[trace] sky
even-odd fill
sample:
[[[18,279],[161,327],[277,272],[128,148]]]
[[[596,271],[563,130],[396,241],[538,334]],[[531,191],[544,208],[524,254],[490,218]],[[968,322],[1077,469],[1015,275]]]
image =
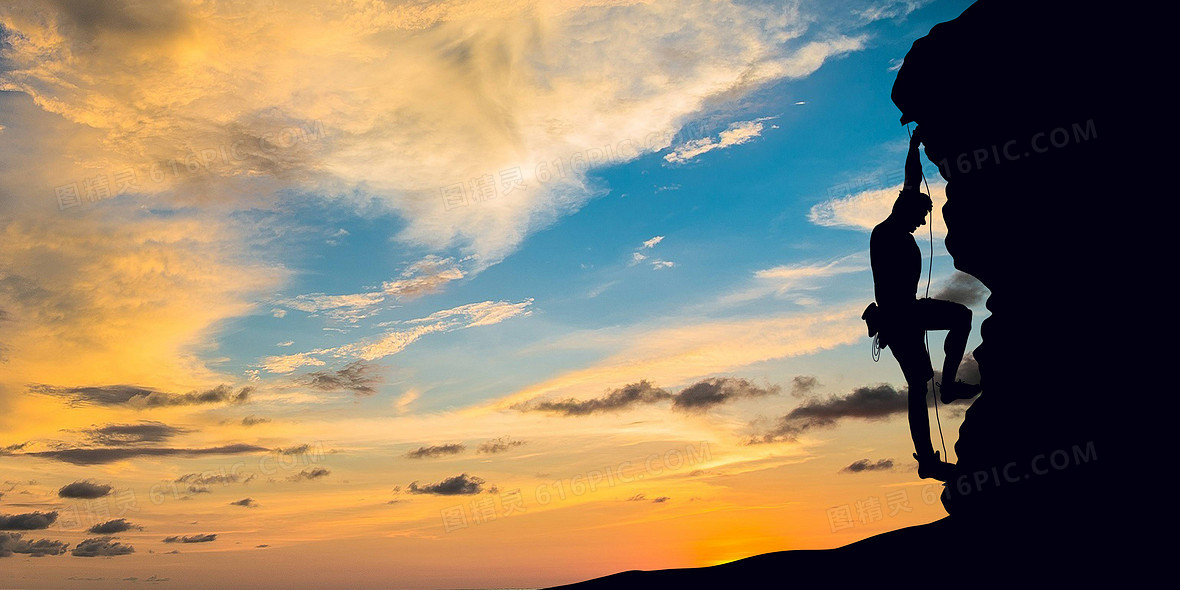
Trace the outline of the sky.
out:
[[[136,2],[17,0],[0,7],[0,585],[32,588],[197,587],[539,587],[635,569],[708,566],[770,551],[828,548],[944,516],[933,481],[918,479],[905,417],[905,380],[888,350],[875,364],[860,313],[873,296],[867,238],[897,195],[908,140],[888,91],[911,43],[970,2],[873,0],[774,2],[719,0],[188,1]],[[954,269],[942,243],[943,183],[925,161],[935,212],[916,237],[929,267],[930,294],[972,306],[976,347],[986,288]],[[967,402],[938,407],[931,434],[950,454]],[[934,362],[941,367],[941,333],[934,332]],[[966,358],[960,376],[972,380],[973,360]]]

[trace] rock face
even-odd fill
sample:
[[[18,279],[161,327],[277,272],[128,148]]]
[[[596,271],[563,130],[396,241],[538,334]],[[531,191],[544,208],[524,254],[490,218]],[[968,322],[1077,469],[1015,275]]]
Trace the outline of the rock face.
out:
[[[917,122],[929,157],[947,181],[946,246],[958,269],[978,277],[991,291],[981,347],[975,351],[985,390],[968,411],[956,445],[957,469],[943,496],[944,505],[966,534],[985,534],[1018,527],[1043,542],[1097,554],[1094,537],[1126,493],[1114,491],[1111,480],[1118,436],[1134,381],[1132,355],[1151,320],[1120,277],[1123,266],[1136,258],[1134,242],[1119,237],[1135,212],[1117,191],[1116,175],[1127,177],[1110,148],[1117,130],[1108,110],[1118,85],[1111,80],[1112,58],[1126,47],[1125,34],[1104,23],[1107,13],[1081,2],[980,0],[954,20],[938,25],[912,45],[891,94],[905,121]]]

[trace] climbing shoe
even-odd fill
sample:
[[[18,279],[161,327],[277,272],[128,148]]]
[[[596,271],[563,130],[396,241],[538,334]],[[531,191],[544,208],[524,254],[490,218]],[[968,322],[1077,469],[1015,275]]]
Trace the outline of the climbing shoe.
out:
[[[970,384],[959,380],[952,383],[938,384],[940,395],[940,401],[944,404],[948,404],[954,401],[964,399],[969,399],[975,396],[981,392],[982,386],[978,384]]]
[[[950,480],[953,474],[954,465],[941,460],[939,451],[935,451],[933,455],[921,457],[916,453],[912,456],[918,461],[918,474],[921,479],[933,479],[945,482]]]

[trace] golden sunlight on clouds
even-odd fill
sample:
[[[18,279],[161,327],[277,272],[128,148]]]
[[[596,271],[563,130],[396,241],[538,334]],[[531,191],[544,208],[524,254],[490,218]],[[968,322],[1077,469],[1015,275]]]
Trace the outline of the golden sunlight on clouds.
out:
[[[36,221],[11,221],[3,226],[0,264],[8,270],[3,279],[4,302],[11,319],[6,323],[5,345],[10,349],[5,381],[18,384],[30,381],[69,386],[99,383],[144,383],[183,391],[217,384],[220,378],[196,360],[194,352],[209,339],[215,322],[249,313],[259,295],[276,286],[283,278],[283,271],[241,261],[232,229],[220,229],[198,220],[59,218]]]
[[[747,91],[767,82],[810,75],[828,59],[861,48],[864,39],[836,36],[824,41],[798,42],[808,23],[794,5],[768,7],[730,2],[451,2],[426,6],[393,2],[159,3],[121,11],[98,3],[55,8],[30,0],[0,10],[11,35],[10,70],[0,81],[0,88],[28,93],[42,108],[107,134],[100,145],[69,154],[80,169],[153,169],[150,193],[177,188],[214,200],[257,198],[222,181],[264,175],[342,195],[361,184],[410,222],[400,237],[431,248],[463,245],[480,269],[510,253],[527,234],[580,207],[595,191],[584,183],[588,165],[623,161],[666,147],[682,124],[716,98]],[[180,170],[157,164],[181,160]]]

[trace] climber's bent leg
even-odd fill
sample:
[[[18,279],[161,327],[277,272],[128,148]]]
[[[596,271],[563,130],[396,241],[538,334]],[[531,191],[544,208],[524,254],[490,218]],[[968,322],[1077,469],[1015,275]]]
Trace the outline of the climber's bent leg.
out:
[[[930,330],[948,330],[944,343],[944,351],[945,355],[940,390],[942,402],[947,403],[956,399],[963,399],[972,397],[981,391],[979,386],[962,383],[957,380],[957,371],[965,353],[967,341],[971,329],[972,313],[968,307],[955,302],[932,299],[921,299],[916,304],[919,316],[924,328]]]

